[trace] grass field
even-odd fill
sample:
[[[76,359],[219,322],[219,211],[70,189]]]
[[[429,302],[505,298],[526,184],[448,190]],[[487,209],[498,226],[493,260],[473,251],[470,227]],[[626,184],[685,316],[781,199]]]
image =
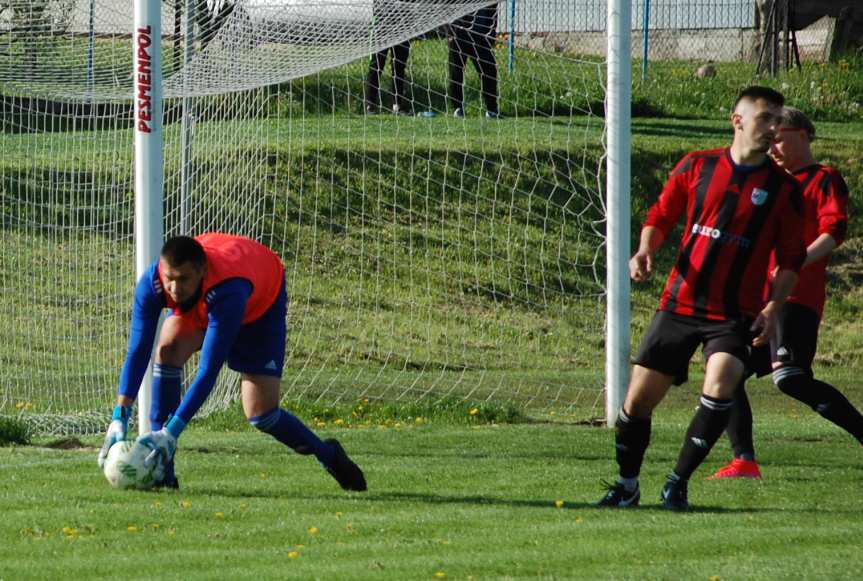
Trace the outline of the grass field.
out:
[[[111,490],[95,466],[97,438],[84,439],[83,448],[60,450],[37,446],[0,448],[2,519],[0,523],[0,579],[112,578],[149,579],[697,579],[857,579],[863,562],[859,539],[863,533],[863,451],[851,438],[763,382],[751,388],[764,481],[724,482],[701,480],[729,457],[723,440],[690,484],[691,514],[669,513],[658,508],[658,490],[672,466],[697,396],[691,384],[675,390],[655,416],[653,439],[642,476],[643,507],[623,512],[592,507],[602,494],[600,479],[614,477],[612,432],[551,417],[542,422],[499,424],[427,420],[382,421],[364,428],[337,428],[332,421],[320,433],[339,438],[367,472],[368,493],[344,493],[311,459],[290,454],[278,443],[243,427],[236,416],[198,425],[183,435],[177,462],[182,487],[179,492],[140,492]],[[863,405],[860,383],[840,383],[855,403]]]

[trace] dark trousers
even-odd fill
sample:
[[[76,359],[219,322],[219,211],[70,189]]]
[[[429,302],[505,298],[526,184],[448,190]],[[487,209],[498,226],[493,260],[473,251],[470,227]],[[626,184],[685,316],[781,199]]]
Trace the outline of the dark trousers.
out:
[[[377,107],[381,105],[380,90],[380,75],[385,66],[388,55],[392,52],[392,70],[394,101],[402,111],[411,110],[411,100],[408,94],[408,86],[405,76],[410,50],[410,41],[405,41],[394,46],[373,54],[370,61],[365,88],[365,100],[366,106]]]
[[[475,33],[455,28],[453,36],[448,37],[449,85],[449,96],[452,109],[463,108],[464,69],[469,59],[480,76],[482,95],[486,110],[498,114],[497,93],[497,70],[495,54],[493,48],[494,38],[488,35]]]

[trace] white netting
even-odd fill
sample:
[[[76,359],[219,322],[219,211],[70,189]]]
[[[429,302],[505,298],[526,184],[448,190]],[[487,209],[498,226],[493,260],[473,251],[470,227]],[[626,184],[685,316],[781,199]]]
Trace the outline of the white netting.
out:
[[[186,58],[186,3],[163,3],[162,48],[165,96],[165,234],[220,230],[250,236],[275,248],[288,267],[290,333],[284,385],[286,397],[335,402],[371,397],[394,402],[446,397],[517,401],[526,406],[593,409],[601,397],[604,332],[604,211],[601,193],[603,64],[567,54],[520,50],[510,73],[505,40],[495,46],[501,119],[486,119],[477,72],[467,62],[463,119],[455,117],[447,82],[448,30],[439,26],[489,4],[485,2],[402,2],[276,0],[196,5],[190,59]],[[52,431],[102,430],[124,354],[134,276],[131,86],[131,2],[93,2],[94,25],[89,27],[89,1],[0,0],[0,90],[1,102],[0,221],[4,242],[0,251],[0,369],[0,414],[23,410]],[[370,53],[413,37],[405,82],[411,115],[368,114],[363,93]],[[203,412],[219,409],[237,396],[236,377],[225,373]],[[383,112],[393,105],[389,61],[381,81]]]

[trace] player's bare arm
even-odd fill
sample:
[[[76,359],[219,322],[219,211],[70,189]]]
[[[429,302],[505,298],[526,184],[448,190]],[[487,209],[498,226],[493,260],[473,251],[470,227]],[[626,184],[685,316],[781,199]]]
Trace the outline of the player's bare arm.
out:
[[[629,265],[631,278],[637,282],[642,282],[649,279],[653,271],[653,256],[655,252],[661,245],[664,239],[664,234],[659,228],[652,226],[647,226],[642,229],[639,248],[635,255],[630,259]]]
[[[821,235],[808,246],[806,258],[803,264],[804,267],[816,262],[830,255],[834,249],[838,246],[835,238],[829,234],[821,234]]]
[[[780,269],[773,280],[773,289],[771,293],[771,298],[758,315],[752,326],[752,330],[760,330],[759,335],[754,338],[752,343],[755,347],[768,344],[775,331],[778,311],[796,285],[798,278],[797,273],[789,269]]]

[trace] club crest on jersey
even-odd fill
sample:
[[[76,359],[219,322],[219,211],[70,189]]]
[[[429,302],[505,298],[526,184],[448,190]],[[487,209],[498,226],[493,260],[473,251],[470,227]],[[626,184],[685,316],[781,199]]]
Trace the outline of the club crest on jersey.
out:
[[[751,200],[754,205],[759,206],[764,204],[769,194],[768,191],[760,188],[753,188],[751,195]]]

